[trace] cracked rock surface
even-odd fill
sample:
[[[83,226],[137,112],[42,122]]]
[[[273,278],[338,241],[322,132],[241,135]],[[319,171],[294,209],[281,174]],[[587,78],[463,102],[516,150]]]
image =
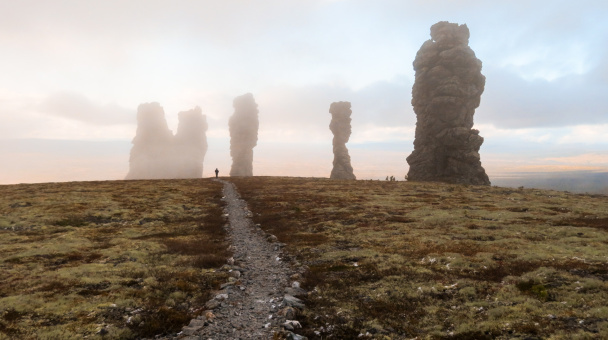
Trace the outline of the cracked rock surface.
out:
[[[408,180],[421,181],[440,181],[450,183],[481,185],[490,185],[490,181],[481,164],[479,151],[484,139],[479,135],[479,131],[473,128],[473,117],[485,87],[485,76],[481,75],[482,64],[468,44],[470,34],[467,26],[446,22],[439,22],[431,27],[431,38],[422,45],[413,64],[415,71],[415,81],[412,91],[412,103],[417,119],[413,153],[406,159],[409,165]]]

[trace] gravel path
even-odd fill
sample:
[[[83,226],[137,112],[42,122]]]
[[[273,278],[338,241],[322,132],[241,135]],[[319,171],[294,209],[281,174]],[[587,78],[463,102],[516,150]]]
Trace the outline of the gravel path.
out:
[[[228,266],[223,267],[231,274],[231,281],[221,286],[222,290],[206,306],[209,310],[206,315],[192,321],[188,327],[184,327],[182,336],[187,335],[187,339],[272,339],[274,333],[280,332],[290,338],[300,338],[283,330],[286,320],[294,318],[299,301],[286,293],[298,294],[297,281],[298,275],[283,261],[282,244],[275,241],[276,237],[266,234],[251,221],[252,213],[248,210],[246,202],[240,198],[234,184],[219,179],[224,185],[223,191],[226,204],[225,212],[228,216],[228,233],[234,255]]]

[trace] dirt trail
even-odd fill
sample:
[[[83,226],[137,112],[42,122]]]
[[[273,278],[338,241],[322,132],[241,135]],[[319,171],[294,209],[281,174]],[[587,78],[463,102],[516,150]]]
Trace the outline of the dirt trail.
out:
[[[219,179],[224,185],[223,191],[226,204],[225,212],[228,216],[228,233],[234,254],[234,264],[230,266],[230,273],[234,280],[224,285],[222,291],[206,305],[213,310],[212,322],[206,321],[205,326],[192,333],[190,339],[273,339],[273,333],[283,329],[282,325],[286,320],[285,316],[278,315],[285,312],[285,304],[289,305],[289,301],[284,301],[286,287],[291,286],[290,277],[294,272],[282,259],[281,244],[276,242],[276,238],[266,235],[260,228],[255,226],[251,219],[252,213],[248,210],[246,202],[241,199],[233,184]]]

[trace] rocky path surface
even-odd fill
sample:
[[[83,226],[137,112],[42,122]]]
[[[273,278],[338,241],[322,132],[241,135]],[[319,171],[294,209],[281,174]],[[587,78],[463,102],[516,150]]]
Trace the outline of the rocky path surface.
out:
[[[228,234],[234,256],[224,268],[230,275],[230,281],[222,285],[222,289],[206,304],[207,312],[191,322],[180,334],[180,339],[273,339],[276,332],[282,335],[278,338],[305,339],[289,331],[290,328],[296,330],[299,325],[294,319],[298,309],[303,307],[300,300],[292,296],[302,293],[297,280],[300,274],[295,272],[283,259],[284,254],[281,249],[284,245],[276,241],[276,237],[267,234],[251,221],[252,214],[248,209],[245,201],[241,199],[234,184],[219,179],[224,185],[223,191],[226,204],[225,212],[228,217]]]

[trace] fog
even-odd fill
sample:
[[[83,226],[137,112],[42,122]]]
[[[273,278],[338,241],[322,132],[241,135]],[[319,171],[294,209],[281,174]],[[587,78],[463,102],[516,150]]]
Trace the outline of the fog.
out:
[[[578,171],[565,171],[563,172],[527,172],[498,175],[493,178],[493,184],[498,186],[549,189],[567,191],[578,193],[592,193],[608,195],[608,172]]]
[[[328,176],[332,169],[332,133],[328,128],[328,104],[340,100],[352,103],[352,131],[347,146],[358,179],[382,179],[391,175],[401,180],[409,169],[405,159],[412,151],[417,118],[410,103],[415,74],[412,63],[421,44],[429,38],[429,26],[441,20],[466,24],[472,33],[469,44],[483,64],[483,74],[487,77],[485,90],[475,114],[474,127],[485,139],[478,153],[490,179],[508,170],[513,172],[554,171],[562,169],[608,171],[608,101],[603,98],[608,91],[608,4],[599,1],[567,2],[517,0],[508,2],[456,1],[438,6],[436,2],[381,0],[372,3],[360,0],[258,1],[227,0],[220,3],[206,0],[151,1],[96,1],[84,4],[69,0],[47,1],[0,1],[0,50],[4,61],[0,67],[0,183],[119,179],[129,172],[129,148],[138,128],[136,118],[139,103],[159,102],[164,109],[167,129],[178,135],[178,111],[199,106],[206,115],[208,146],[201,175],[208,178],[218,166],[221,175],[228,175],[232,166],[229,124],[234,96],[251,92],[260,108],[258,136],[251,167],[253,175]]]
[[[253,176],[253,148],[257,145],[259,124],[257,105],[251,93],[248,93],[235,98],[233,102],[234,112],[229,121],[230,143],[230,154],[232,158],[232,165],[230,171],[230,176]]]
[[[163,108],[157,102],[140,104],[137,111],[137,131],[132,143],[129,161],[130,167],[125,179],[160,179],[183,178],[202,178],[204,157],[208,147],[207,145],[206,132],[208,127],[200,106],[188,111],[178,113],[179,124],[175,137],[168,127]]]

